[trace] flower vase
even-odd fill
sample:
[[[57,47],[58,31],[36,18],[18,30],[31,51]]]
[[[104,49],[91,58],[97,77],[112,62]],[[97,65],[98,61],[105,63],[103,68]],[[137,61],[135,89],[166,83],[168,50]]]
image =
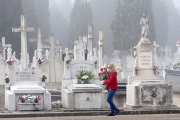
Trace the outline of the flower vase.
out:
[[[156,70],[154,70],[154,75],[156,75]]]
[[[45,81],[42,82],[42,87],[46,87]]]
[[[9,83],[6,83],[5,88],[6,86],[6,90],[10,90],[10,88]]]
[[[135,70],[135,74],[138,75],[138,70]]]
[[[90,84],[90,81],[88,80],[81,80],[81,84]]]

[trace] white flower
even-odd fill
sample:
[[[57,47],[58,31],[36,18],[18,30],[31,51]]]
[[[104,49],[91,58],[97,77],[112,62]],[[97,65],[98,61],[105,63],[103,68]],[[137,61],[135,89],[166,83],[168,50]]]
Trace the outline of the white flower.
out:
[[[88,79],[88,76],[86,75],[85,74],[84,76],[80,78],[84,79]]]

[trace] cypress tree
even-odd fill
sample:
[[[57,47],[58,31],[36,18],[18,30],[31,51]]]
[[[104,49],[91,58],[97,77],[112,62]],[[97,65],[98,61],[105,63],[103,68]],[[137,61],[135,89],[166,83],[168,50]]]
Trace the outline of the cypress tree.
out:
[[[148,16],[150,20],[150,34],[148,38],[152,41],[151,42],[156,40],[155,30],[154,25],[154,17],[152,11],[152,0],[129,0],[118,0],[115,16],[113,20],[111,25],[111,29],[113,34],[113,45],[115,49],[125,50],[129,50],[129,48],[134,46],[137,45],[140,40],[141,36],[141,32],[140,19],[142,18],[142,14],[145,12]]]
[[[6,44],[12,44],[12,50],[15,51],[16,51],[16,57],[19,58],[20,58],[21,46],[21,37],[20,33],[13,33],[12,30],[13,27],[20,27],[20,15],[24,14],[23,13],[22,2],[21,0],[0,0],[0,18],[0,37],[5,37],[6,39]]]
[[[68,32],[69,36],[68,45],[71,49],[72,47],[73,49],[74,41],[79,39],[79,36],[87,36],[88,32],[88,23],[92,23],[93,21],[92,11],[90,3],[86,1],[76,0],[74,6],[74,8],[72,9],[70,22],[69,27],[69,34]]]
[[[155,21],[156,37],[157,43],[161,46],[165,46],[167,42],[168,34],[168,13],[166,5],[166,2],[163,0],[154,0],[152,1],[153,5],[154,21]]]

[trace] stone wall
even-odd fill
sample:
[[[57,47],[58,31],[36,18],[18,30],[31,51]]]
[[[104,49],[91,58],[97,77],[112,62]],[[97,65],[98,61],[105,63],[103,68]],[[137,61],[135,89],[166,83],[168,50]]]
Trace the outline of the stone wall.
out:
[[[0,108],[5,108],[5,97],[4,99],[5,95],[5,92],[4,85],[0,85]]]

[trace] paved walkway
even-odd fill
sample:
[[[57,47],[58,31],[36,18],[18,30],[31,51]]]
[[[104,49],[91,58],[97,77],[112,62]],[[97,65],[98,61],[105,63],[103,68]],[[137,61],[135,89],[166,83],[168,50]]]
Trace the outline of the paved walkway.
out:
[[[120,115],[108,117],[106,116],[81,116],[59,117],[42,117],[26,118],[1,118],[1,120],[180,120],[180,114],[161,114],[155,115],[152,114],[148,115]]]

